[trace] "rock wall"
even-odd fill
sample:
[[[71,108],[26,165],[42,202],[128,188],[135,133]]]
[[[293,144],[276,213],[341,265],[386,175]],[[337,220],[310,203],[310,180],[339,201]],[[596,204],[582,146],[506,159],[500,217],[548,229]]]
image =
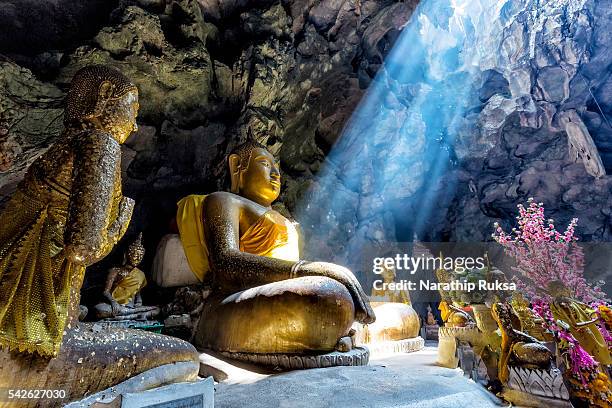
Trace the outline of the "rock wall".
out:
[[[311,179],[368,85],[389,46],[390,39],[409,19],[417,2],[370,1],[216,2],[188,0],[157,0],[119,1],[107,16],[90,22],[84,18],[94,11],[104,13],[106,9],[94,0],[73,8],[69,0],[46,0],[34,5],[36,13],[63,8],[74,11],[73,21],[62,30],[63,19],[52,14],[56,37],[45,39],[46,28],[38,28],[29,20],[15,21],[8,36],[0,39],[2,59],[0,67],[0,166],[0,191],[4,200],[13,191],[29,163],[49,146],[61,131],[61,102],[72,75],[82,66],[92,63],[110,64],[120,69],[138,85],[141,97],[140,130],[123,147],[124,193],[138,202],[130,231],[145,230],[145,243],[151,250],[165,230],[178,198],[192,192],[211,192],[225,187],[225,156],[235,145],[251,136],[266,144],[282,161],[284,195],[277,207],[283,211],[294,206],[302,188],[301,181]],[[18,2],[0,5],[0,16],[25,15]],[[92,34],[73,45],[69,40]],[[28,45],[17,49],[8,42]]]
[[[138,85],[141,95],[140,131],[123,146],[124,190],[138,202],[130,233],[144,229],[146,246],[151,250],[165,230],[177,199],[188,193],[214,191],[225,187],[225,158],[231,148],[251,135],[266,144],[282,160],[283,192],[278,208],[298,215],[307,236],[309,256],[351,264],[347,255],[366,245],[380,245],[389,240],[411,240],[415,223],[426,227],[419,230],[421,240],[487,240],[493,221],[512,222],[516,204],[532,196],[543,203],[560,224],[575,216],[580,218],[578,231],[586,240],[611,240],[612,172],[611,83],[610,27],[612,10],[602,2],[593,0],[473,1],[456,10],[443,0],[429,28],[435,36],[444,36],[452,19],[472,20],[464,49],[485,44],[489,53],[474,66],[440,66],[435,48],[423,40],[406,46],[420,49],[419,59],[403,61],[408,70],[421,61],[440,68],[436,75],[447,76],[448,91],[457,91],[454,81],[469,75],[472,84],[463,101],[466,105],[452,143],[445,143],[447,169],[434,177],[428,154],[436,148],[431,126],[413,112],[446,111],[439,95],[422,93],[419,81],[405,83],[382,64],[405,28],[418,22],[412,16],[418,1],[330,0],[270,1],[121,0],[117,2],[48,0],[33,3],[5,2],[0,6],[0,19],[12,28],[0,34],[0,196],[7,198],[28,165],[61,131],[61,102],[73,73],[89,62],[116,65]],[[327,166],[331,185],[316,177],[347,122],[373,83],[383,84],[367,104],[377,104],[380,112],[356,132],[374,140],[375,149],[361,153],[359,139],[343,138],[344,158]],[[33,17],[50,9],[53,36],[24,11],[31,6]],[[362,184],[357,187],[342,175],[358,166]],[[329,210],[323,203],[333,200],[346,202],[340,209]],[[414,210],[425,201],[431,208],[427,214]],[[69,23],[60,11],[71,10]],[[398,157],[413,157],[412,162],[398,161]],[[391,186],[380,192],[378,185]]]
[[[482,103],[477,111],[466,115],[467,125],[459,135],[455,151],[461,165],[459,179],[465,180],[468,173],[476,189],[461,188],[452,212],[455,219],[462,220],[451,232],[451,236],[461,239],[480,231],[485,237],[492,218],[499,218],[507,224],[515,212],[515,205],[531,196],[545,204],[549,216],[565,224],[575,215],[579,218],[579,233],[583,239],[609,241],[612,237],[610,213],[612,206],[612,129],[610,125],[610,106],[606,90],[612,85],[609,23],[612,19],[612,10],[602,1],[527,1],[506,3],[488,19],[491,30],[489,36],[498,51],[481,61],[479,98]]]
[[[515,226],[516,206],[531,197],[544,204],[549,218],[562,230],[573,217],[580,218],[577,231],[583,240],[608,241],[612,240],[612,161],[609,92],[612,81],[609,25],[612,20],[612,9],[599,1],[501,1],[475,0],[452,7],[449,1],[423,2],[396,41],[394,51],[387,55],[364,99],[345,129],[337,150],[331,152],[329,171],[313,182],[299,216],[312,237],[321,230],[332,239],[313,241],[309,251],[359,269],[365,267],[359,256],[364,248],[375,248],[383,254],[388,241],[418,239],[422,241],[481,241],[490,239],[493,222],[498,221],[507,229]]]

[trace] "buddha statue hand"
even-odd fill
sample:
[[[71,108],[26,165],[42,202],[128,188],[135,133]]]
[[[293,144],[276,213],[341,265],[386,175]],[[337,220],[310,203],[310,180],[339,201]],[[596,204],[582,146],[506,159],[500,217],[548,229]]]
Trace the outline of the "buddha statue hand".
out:
[[[69,260],[75,264],[83,266],[87,266],[91,265],[103,257],[103,249],[95,247],[88,246],[84,244],[71,244],[66,246],[60,254],[62,256],[64,256]]]
[[[68,259],[77,264],[87,266],[94,264],[105,257],[112,249],[126,231],[130,221],[135,203],[133,199],[126,197],[122,197],[118,209],[117,217],[108,228],[105,238],[102,239],[100,246],[93,246],[84,242],[80,243],[67,244],[63,252]]]
[[[332,263],[322,262],[304,262],[298,263],[293,272],[295,277],[310,276],[324,276],[336,280],[345,286],[351,295],[355,306],[355,320],[361,323],[366,324],[373,323],[376,319],[374,312],[369,303],[369,299],[363,290],[360,283],[351,271],[344,267]]]
[[[127,229],[134,209],[135,201],[128,197],[122,197],[119,205],[119,209],[118,214],[116,219],[109,228],[108,233],[108,238],[110,242],[117,243],[121,238]]]
[[[126,308],[119,304],[117,301],[113,300],[111,303],[111,309],[114,317],[115,316],[119,316],[123,314],[125,314]]]

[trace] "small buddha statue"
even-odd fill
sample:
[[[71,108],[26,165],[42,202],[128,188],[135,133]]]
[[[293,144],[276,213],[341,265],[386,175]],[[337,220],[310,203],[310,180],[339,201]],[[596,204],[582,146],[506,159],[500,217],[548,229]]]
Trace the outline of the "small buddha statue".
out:
[[[145,320],[157,316],[161,310],[155,306],[142,306],[141,290],[147,285],[145,274],[137,267],[141,262],[144,257],[145,251],[142,241],[142,233],[140,233],[136,239],[128,246],[124,255],[124,265],[109,269],[103,294],[108,303],[101,303],[95,306],[96,316],[101,319],[131,320]]]
[[[380,275],[382,278],[383,285],[377,285],[378,289],[375,287],[372,288],[370,299],[371,304],[374,302],[386,302],[401,303],[409,305],[411,304],[409,294],[406,290],[392,290],[388,289],[388,285],[395,282],[396,274],[394,268],[383,267],[383,270]]]
[[[438,324],[432,312],[432,310],[430,306],[428,306],[427,311],[427,315],[426,324],[430,326],[433,326]]]
[[[474,319],[470,315],[455,304],[452,292],[440,289],[441,301],[438,307],[443,323],[445,327],[466,327],[475,325]],[[444,283],[449,283],[456,279],[452,272],[448,271],[443,268],[441,268],[436,270],[435,274],[439,282]],[[442,259],[442,254],[439,255]]]
[[[65,402],[81,398],[84,394],[106,389],[148,369],[176,362],[188,362],[189,369],[175,378],[170,375],[165,381],[184,380],[197,376],[197,351],[188,343],[138,330],[111,329],[96,332],[91,325],[78,322],[80,291],[86,267],[105,257],[127,230],[135,201],[121,195],[121,145],[136,128],[136,117],[139,106],[137,87],[119,71],[107,66],[93,65],[82,68],[74,76],[65,100],[64,131],[57,141],[30,166],[24,178],[0,215],[0,355],[0,387],[27,389],[53,389],[65,391]],[[28,406],[34,406],[40,400],[31,400]],[[59,405],[61,401],[47,402],[51,405]]]
[[[237,358],[241,356],[269,354],[285,354],[298,355],[331,352],[337,348],[345,350],[347,339],[353,322],[372,323],[376,317],[361,286],[351,271],[341,266],[324,262],[310,262],[300,259],[298,233],[295,224],[273,209],[271,205],[279,195],[281,183],[278,163],[266,147],[250,139],[233,150],[228,161],[231,178],[231,192],[216,192],[205,196],[192,194],[178,202],[177,223],[182,244],[191,269],[200,280],[211,281],[212,290],[205,302],[195,337],[196,344],[203,348],[231,354]]]
[[[414,338],[418,335],[419,329],[419,318],[415,310],[412,308],[409,295],[406,290],[393,290],[389,289],[389,285],[395,282],[396,274],[394,268],[388,268],[384,267],[381,273],[382,281],[382,285],[376,285],[372,290],[370,298],[370,302],[377,317],[376,322],[368,325],[355,324],[356,335],[357,339],[367,344],[388,341],[399,341]]]
[[[568,326],[571,333],[578,341],[583,348],[598,362],[603,365],[612,365],[612,355],[607,343],[598,328],[596,323],[599,319],[594,315],[595,311],[585,304],[573,298],[571,290],[562,281],[553,281],[548,284],[547,291],[554,298],[550,304],[550,309],[555,319],[563,322]]]

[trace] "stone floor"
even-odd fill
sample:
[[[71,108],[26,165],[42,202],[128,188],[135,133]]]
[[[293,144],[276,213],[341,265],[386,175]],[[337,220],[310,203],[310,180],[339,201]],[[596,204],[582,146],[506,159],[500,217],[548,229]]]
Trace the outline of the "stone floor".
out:
[[[338,367],[287,372],[279,374],[256,373],[227,365],[221,369],[227,374],[226,378],[215,386],[215,407],[266,407],[308,408],[349,407],[364,407],[389,408],[393,407],[444,408],[482,408],[504,406],[501,402],[479,385],[465,378],[460,370],[446,369],[435,365],[437,349],[429,342],[423,350],[408,354],[400,354],[371,357],[369,366],[359,367]]]

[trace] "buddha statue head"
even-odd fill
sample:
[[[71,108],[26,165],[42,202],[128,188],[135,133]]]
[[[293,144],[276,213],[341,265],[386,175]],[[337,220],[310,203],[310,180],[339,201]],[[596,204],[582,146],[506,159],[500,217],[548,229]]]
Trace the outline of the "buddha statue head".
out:
[[[229,157],[229,168],[231,176],[231,192],[244,197],[265,207],[269,207],[273,201],[277,199],[280,193],[280,174],[278,164],[273,155],[267,150],[265,146],[253,140],[247,140],[246,142],[239,145],[233,150]]]
[[[64,125],[68,128],[79,128],[103,130],[111,134],[119,143],[123,143],[132,132],[137,130],[136,117],[139,106],[138,99],[138,91],[135,85],[119,71],[111,67],[102,65],[90,65],[79,70],[74,76],[67,94],[65,104]]]
[[[142,262],[145,253],[145,249],[142,243],[142,233],[139,233],[138,237],[132,242],[131,242],[126,251],[125,256],[125,264],[135,267]]]
[[[382,272],[381,275],[383,279],[384,283],[392,283],[395,281],[396,275],[395,268],[393,267],[390,268],[384,267]]]

